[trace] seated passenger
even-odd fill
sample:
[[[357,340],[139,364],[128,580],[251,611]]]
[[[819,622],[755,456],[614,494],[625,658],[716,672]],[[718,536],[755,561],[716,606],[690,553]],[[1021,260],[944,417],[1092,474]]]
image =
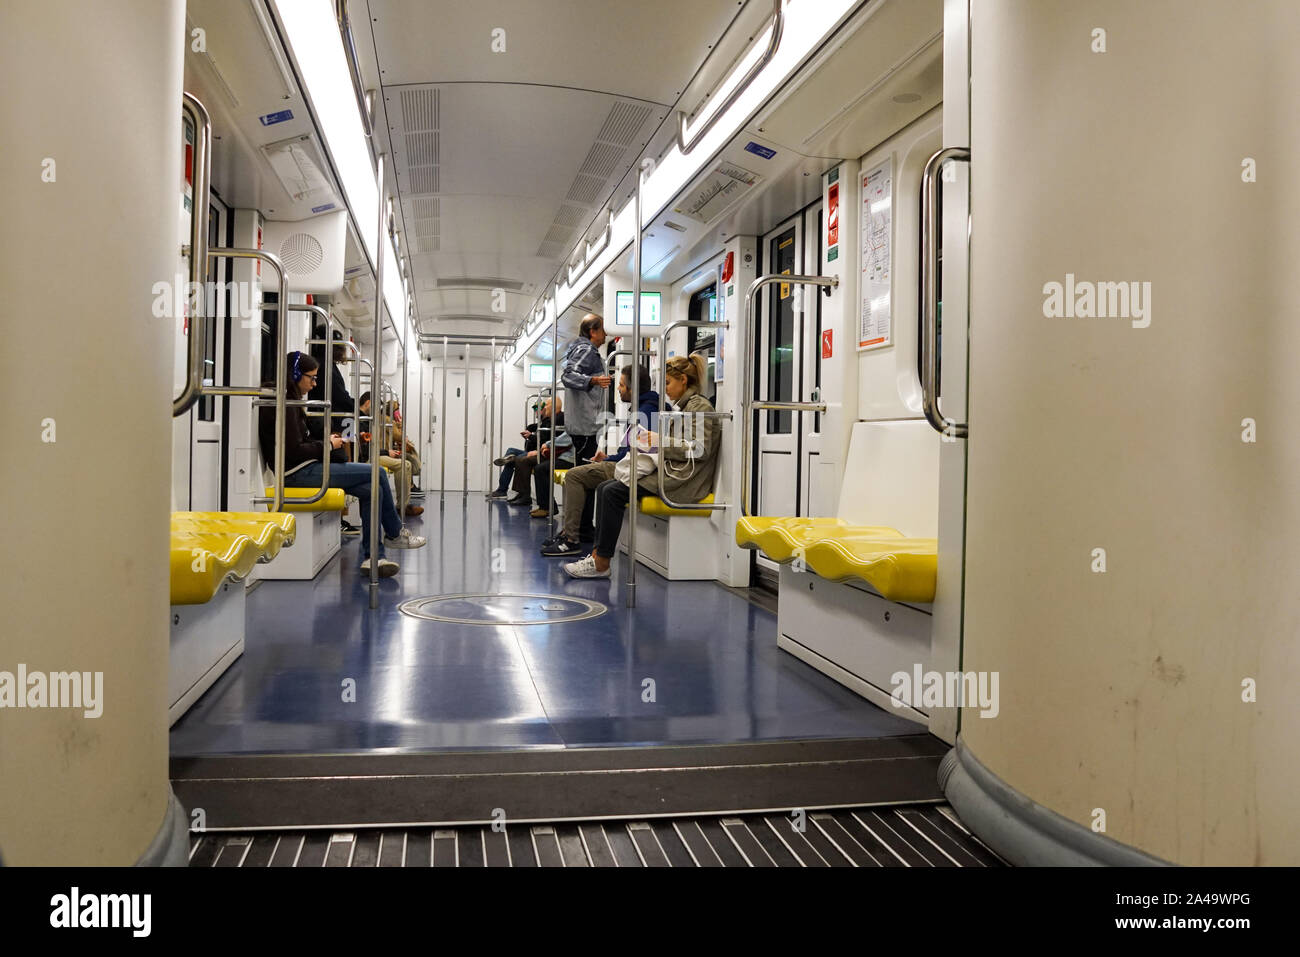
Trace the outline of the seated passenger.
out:
[[[552,429],[561,430],[564,425],[563,402],[557,397],[545,399],[541,407],[535,429],[527,444],[531,447],[525,454],[514,458],[513,495],[506,500],[511,505],[532,507],[533,499],[529,492],[529,479],[533,479],[536,490],[538,506],[534,511],[546,514],[546,508],[549,503],[549,445],[552,440]],[[552,408],[556,410],[552,425]]]
[[[666,495],[679,502],[698,502],[712,492],[716,469],[720,432],[717,419],[689,413],[713,412],[713,406],[699,391],[707,370],[705,356],[696,353],[686,357],[679,356],[669,359],[666,365],[666,392],[676,411],[688,414],[668,419],[666,434],[643,431],[636,435],[634,447],[639,451],[650,451],[662,445],[664,466],[663,489]],[[630,487],[614,477],[601,483],[596,490],[596,542],[592,553],[579,561],[566,564],[564,570],[573,578],[602,578],[610,576],[610,563],[615,554],[630,493]],[[658,477],[652,472],[638,481],[638,496],[657,493],[659,486]]]
[[[380,457],[380,467],[392,473],[399,473],[405,485],[409,499],[412,483],[412,468],[410,462],[404,458],[397,448],[385,448]],[[357,460],[368,464],[371,434],[368,428],[360,434],[361,443]],[[358,404],[364,423],[370,414],[371,398],[370,391],[361,394]],[[405,512],[407,516],[414,517],[423,513],[423,507],[408,504]],[[386,428],[382,435],[387,436],[391,435],[391,431]],[[385,447],[381,438],[381,448]]]
[[[496,489],[486,496],[490,499],[505,499],[509,493],[515,469],[514,462],[516,458],[525,454],[525,449],[511,447],[506,449],[503,455],[494,460],[493,464],[502,468],[500,478]]]
[[[654,429],[660,395],[653,389],[648,367],[642,364],[638,378],[640,392],[637,413],[624,432],[622,443],[614,455],[607,457],[603,451],[596,451],[590,464],[580,465],[567,471],[564,480],[563,527],[559,535],[542,543],[541,554],[548,557],[575,557],[583,554],[582,544],[594,542],[595,536],[593,523],[594,497],[589,494],[605,481],[615,478],[615,464],[628,454],[631,437],[638,427]],[[620,400],[626,403],[631,401],[630,380],[632,366],[625,366],[621,371],[618,383]]]
[[[323,475],[322,460],[322,441],[311,439],[303,406],[288,406],[284,413],[285,487],[319,488]],[[341,489],[359,500],[362,520],[366,533],[362,533],[362,571],[370,571],[369,538],[371,470],[368,465],[346,462],[341,450],[343,442],[339,433],[332,433],[328,440],[332,446],[329,487]],[[384,558],[384,547],[417,548],[425,544],[424,537],[412,536],[402,527],[387,479],[381,471],[379,489],[380,519],[384,534],[379,545],[378,566],[381,577],[394,576],[400,568],[396,563]],[[290,399],[304,398],[317,377],[318,364],[310,355],[294,351],[287,356],[286,396]],[[264,406],[259,409],[259,442],[264,463],[275,468],[275,409]]]

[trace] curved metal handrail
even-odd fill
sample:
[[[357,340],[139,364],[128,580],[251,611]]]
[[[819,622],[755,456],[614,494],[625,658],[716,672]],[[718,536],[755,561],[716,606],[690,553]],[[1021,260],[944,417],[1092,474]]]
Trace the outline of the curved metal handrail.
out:
[[[750,516],[751,434],[753,428],[752,413],[760,409],[774,409],[784,411],[801,411],[826,412],[826,403],[780,402],[756,402],[751,395],[751,369],[754,350],[754,332],[757,322],[755,293],[764,286],[780,282],[795,285],[810,285],[820,287],[827,296],[839,283],[838,276],[768,274],[754,279],[747,290],[744,301],[745,327],[745,343],[741,364],[742,441],[741,452],[741,490],[740,503],[742,516]]]
[[[190,293],[195,293],[189,327],[186,379],[181,395],[173,399],[173,418],[185,414],[202,396],[202,375],[203,353],[206,337],[206,297],[202,292],[205,288],[208,255],[207,230],[210,206],[211,150],[212,134],[210,117],[203,103],[186,91],[183,95],[182,111],[191,117],[195,125],[194,170],[190,241],[181,251],[189,256]]]
[[[710,418],[732,419],[732,413],[716,411],[695,413],[677,412],[667,413],[666,408],[666,386],[667,364],[665,360],[660,367],[660,377],[658,394],[659,404],[657,427],[661,438],[656,454],[657,464],[656,468],[659,497],[668,507],[722,511],[729,507],[727,503],[679,503],[670,499],[664,489],[664,422],[666,417],[691,415]],[[692,327],[729,328],[729,323],[704,320],[679,320],[664,328],[662,332],[663,341],[666,342],[668,334],[678,327]]]
[[[686,137],[687,115],[682,111],[678,111],[677,145],[682,155],[689,154],[709,132],[721,116],[736,102],[772,59],[780,43],[784,25],[783,0],[774,0],[773,25],[768,46],[762,55],[733,89],[722,104],[714,109],[701,128],[688,141]]]
[[[949,160],[970,161],[970,150],[963,147],[949,147],[936,152],[926,162],[922,176],[920,202],[921,234],[920,267],[921,289],[921,378],[923,409],[927,421],[942,434],[962,438],[968,437],[968,426],[944,416],[939,408],[938,381],[937,307],[938,299],[937,279],[938,233],[938,172],[943,163]]]

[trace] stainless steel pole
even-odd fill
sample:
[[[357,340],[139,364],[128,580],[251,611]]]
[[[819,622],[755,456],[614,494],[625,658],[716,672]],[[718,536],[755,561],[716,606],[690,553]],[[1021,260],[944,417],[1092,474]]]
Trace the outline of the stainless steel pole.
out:
[[[555,499],[555,485],[554,481],[555,463],[557,453],[556,442],[558,435],[557,422],[560,402],[559,397],[560,385],[558,375],[558,326],[559,322],[558,297],[558,284],[553,289],[555,312],[552,341],[552,403],[550,421],[550,444],[548,460],[549,468],[547,492],[548,500],[548,531],[550,536],[554,537]]]
[[[401,504],[399,510],[399,516],[404,524],[409,501],[412,478],[409,471],[412,467],[406,457],[406,443],[408,434],[406,422],[409,412],[407,404],[408,360],[407,360],[409,320],[410,316],[403,331],[402,358],[401,407],[398,411],[403,417],[400,430],[402,441],[401,447],[396,450],[400,453],[398,474],[401,487]]]
[[[468,386],[470,379],[470,348],[468,343],[465,347],[465,381],[463,389],[463,471],[462,490],[463,502],[468,500],[468,468],[469,452],[468,437],[469,415]]]
[[[442,372],[442,400],[439,415],[439,429],[441,437],[440,466],[440,507],[445,504],[446,468],[446,435],[447,413],[447,382],[449,371],[448,339],[445,335],[443,339],[444,351],[444,360]]]
[[[369,549],[370,558],[369,585],[369,607],[374,610],[378,605],[380,530],[380,440],[383,422],[382,399],[377,385],[382,365],[383,257],[387,231],[387,206],[383,199],[385,154],[378,151],[376,158],[376,179],[379,195],[377,225],[377,249],[375,267],[375,317],[372,355],[371,426],[370,464],[371,468]]]
[[[654,166],[652,159],[644,158],[640,164],[636,184],[634,230],[633,322],[631,355],[630,390],[633,409],[637,408],[640,392],[639,372],[640,368],[640,338],[642,258],[642,187],[646,173]],[[629,452],[631,467],[629,471],[628,540],[628,576],[626,591],[626,606],[630,608],[636,606],[636,536],[639,508],[638,487],[638,470],[636,466],[637,444],[635,431],[631,437]],[[662,429],[662,423],[657,423],[657,427]]]
[[[488,487],[486,494],[491,494],[491,463],[494,458],[491,454],[490,438],[495,429],[496,419],[496,372],[495,339],[493,338],[490,346],[488,374],[490,378],[489,409],[488,423],[485,432],[484,440],[488,447],[487,461],[485,474],[489,477],[485,483]]]

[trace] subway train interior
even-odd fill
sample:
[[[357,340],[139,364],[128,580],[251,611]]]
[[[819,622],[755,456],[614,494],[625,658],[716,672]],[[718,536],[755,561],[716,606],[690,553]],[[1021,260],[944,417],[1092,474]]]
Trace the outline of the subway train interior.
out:
[[[0,10],[3,128],[6,559],[0,582],[0,858],[5,865],[794,867],[1299,864],[1300,446],[1284,427],[1300,400],[1294,263],[1299,260],[1296,2],[944,0],[8,0]]]

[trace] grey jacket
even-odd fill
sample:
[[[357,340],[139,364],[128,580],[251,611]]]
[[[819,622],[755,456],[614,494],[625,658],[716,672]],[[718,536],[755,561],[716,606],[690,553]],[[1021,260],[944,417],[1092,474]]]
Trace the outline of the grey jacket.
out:
[[[664,464],[662,471],[663,491],[678,503],[698,502],[713,492],[721,437],[720,420],[715,417],[666,415],[659,425]],[[697,389],[691,388],[674,405],[676,410],[687,413],[714,412],[713,406]],[[653,474],[640,480],[655,494],[659,491],[659,475]]]
[[[560,367],[560,380],[566,388],[566,399],[564,408],[566,429],[573,435],[587,436],[597,434],[606,404],[606,388],[592,383],[591,377],[605,374],[605,365],[597,349],[588,338],[578,337],[568,347]]]

